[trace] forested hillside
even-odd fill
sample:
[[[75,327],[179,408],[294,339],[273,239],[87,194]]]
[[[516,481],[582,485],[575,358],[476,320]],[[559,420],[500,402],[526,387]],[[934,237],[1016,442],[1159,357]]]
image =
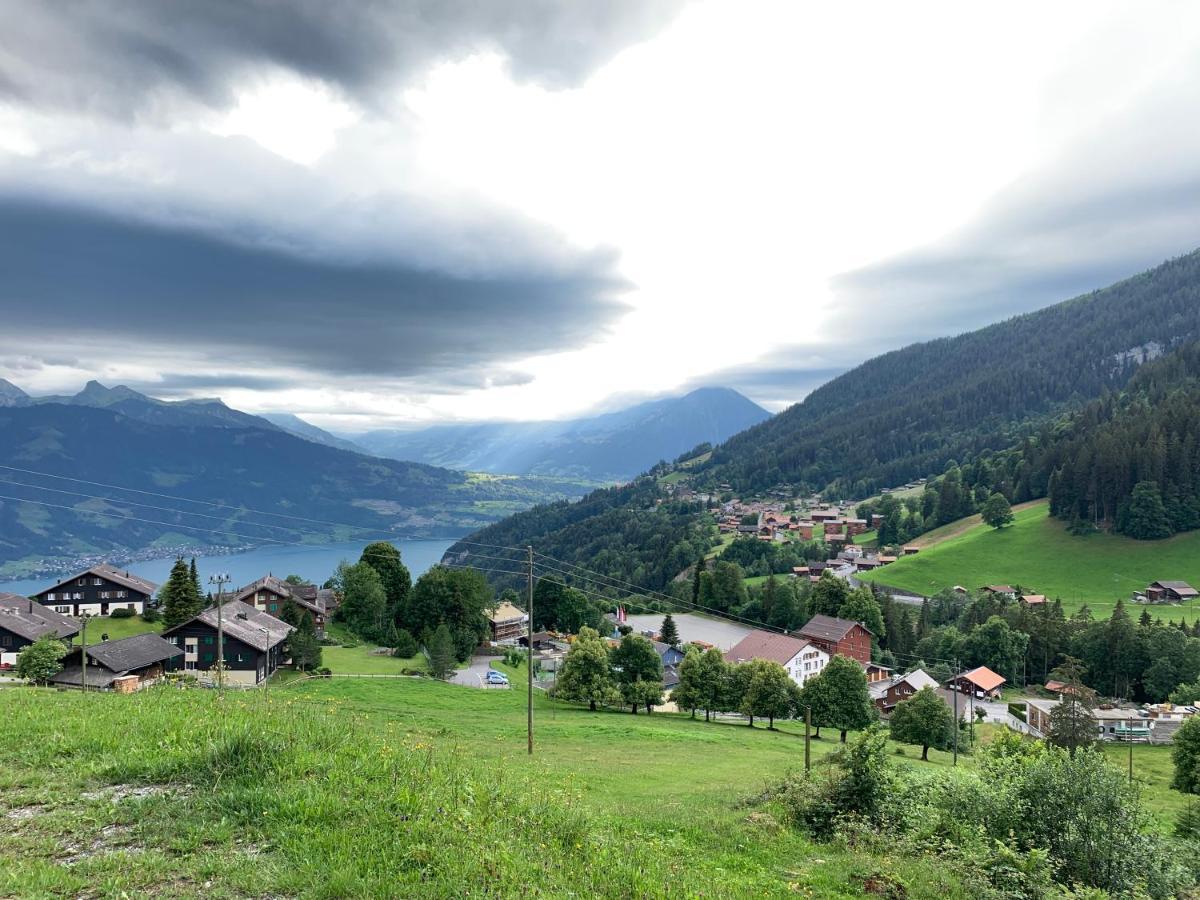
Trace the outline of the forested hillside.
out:
[[[381,531],[400,529],[404,534],[456,535],[549,497],[564,496],[569,487],[544,480],[480,478],[430,466],[379,459],[324,446],[296,437],[250,415],[246,427],[211,424],[174,425],[148,422],[111,409],[51,403],[0,408],[0,554],[0,564],[30,557],[64,557],[142,548],[154,542],[236,545],[349,537],[347,530],[326,524],[336,522]],[[164,494],[161,498],[103,487],[115,485]],[[268,516],[250,514],[245,508],[268,511]]]
[[[746,496],[786,484],[796,493],[813,489],[848,497],[863,497],[921,476],[932,479],[924,494],[900,501],[890,497],[859,512],[883,512],[889,542],[900,542],[977,511],[992,494],[1001,493],[1013,504],[1045,496],[1053,489],[1055,513],[1140,534],[1146,516],[1123,516],[1138,482],[1155,483],[1165,512],[1157,518],[1153,490],[1141,488],[1153,521],[1165,520],[1171,531],[1200,525],[1196,379],[1200,366],[1193,344],[1200,335],[1200,255],[1199,251],[1092,294],[960,336],[916,345],[876,358],[820,388],[805,401],[719,445],[707,461],[686,470],[690,486]],[[480,540],[533,547],[658,590],[690,563],[682,547],[712,540],[700,514],[667,513],[653,508],[654,499],[667,496],[651,478],[635,487],[592,495],[590,504],[535,509],[483,530]],[[652,530],[669,519],[669,532]]]
[[[730,483],[738,492],[766,490],[783,482],[856,498],[942,470],[949,461],[970,458],[985,449],[1002,449],[1018,440],[1025,426],[1122,386],[1139,363],[1200,334],[1200,252],[1195,252],[1099,291],[963,335],[918,344],[877,357],[822,386],[801,403],[731,438],[715,451],[705,473],[711,483]]]
[[[697,523],[703,508],[697,504],[678,502],[656,503],[661,494],[654,479],[644,477],[626,486],[597,490],[575,503],[564,501],[541,506],[519,513],[474,534],[471,540],[504,547],[532,546],[540,553],[597,570],[609,576],[646,589],[662,590],[679,571],[694,563],[712,543],[711,529],[700,528]],[[484,568],[497,569],[486,558],[496,551],[475,549],[468,544],[456,544],[446,553],[446,559],[464,561],[470,559]],[[492,580],[499,584],[514,580],[498,573]]]

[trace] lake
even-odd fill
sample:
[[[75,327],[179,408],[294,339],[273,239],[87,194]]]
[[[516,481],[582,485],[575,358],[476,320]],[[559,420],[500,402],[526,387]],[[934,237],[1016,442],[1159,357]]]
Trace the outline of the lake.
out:
[[[241,553],[197,558],[197,567],[206,591],[209,576],[218,573],[229,573],[232,587],[244,586],[270,573],[281,578],[294,573],[318,585],[330,577],[342,559],[357,562],[367,541],[351,541],[331,544],[259,548]],[[403,561],[415,579],[439,562],[443,554],[454,542],[450,540],[403,540],[393,542],[400,551]],[[127,570],[161,585],[167,580],[174,558],[129,563]],[[0,591],[25,596],[44,589],[55,583],[53,575],[41,578],[0,583]]]

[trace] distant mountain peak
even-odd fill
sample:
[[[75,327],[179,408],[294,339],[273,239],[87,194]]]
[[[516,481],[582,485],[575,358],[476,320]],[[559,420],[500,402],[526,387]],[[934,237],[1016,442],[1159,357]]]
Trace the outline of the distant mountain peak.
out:
[[[118,385],[110,389],[95,379],[88,381],[82,390],[72,398],[76,403],[103,406],[127,400],[137,400],[149,402],[155,402],[150,398],[124,385]]]
[[[0,407],[9,407],[26,405],[30,400],[29,395],[19,387],[4,379],[0,378]]]

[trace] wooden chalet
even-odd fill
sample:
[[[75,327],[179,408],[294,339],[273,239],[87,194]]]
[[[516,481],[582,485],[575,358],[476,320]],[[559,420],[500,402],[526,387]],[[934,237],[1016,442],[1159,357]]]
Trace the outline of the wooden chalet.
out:
[[[871,683],[869,689],[872,701],[883,716],[888,716],[898,703],[909,698],[924,687],[939,688],[938,682],[920,668],[903,675],[896,675]]]
[[[232,598],[278,618],[287,604],[291,603],[307,612],[312,616],[318,637],[324,637],[327,623],[331,621],[338,604],[337,595],[333,590],[320,588],[310,583],[296,585],[269,574],[234,593]]]
[[[15,665],[19,652],[26,646],[48,634],[55,636],[69,645],[72,639],[80,630],[79,625],[65,616],[28,598],[9,593],[0,593],[0,668],[8,668]]]
[[[1180,602],[1196,598],[1200,593],[1184,581],[1156,581],[1148,586],[1145,593],[1147,598],[1150,602]]]
[[[138,614],[144,612],[145,605],[159,588],[157,584],[127,571],[105,563],[75,574],[45,589],[35,596],[39,602],[62,614],[77,617],[84,615],[106,616],[116,609],[127,609]]]
[[[865,665],[871,662],[871,649],[872,633],[861,623],[823,615],[815,615],[796,633],[799,637],[807,639],[831,655],[842,655],[856,660]]]
[[[50,679],[52,684],[67,688],[97,690],[111,690],[122,693],[129,693],[159,682],[166,673],[176,668],[184,653],[178,646],[154,633],[144,633],[121,639],[82,647],[75,647],[64,657],[62,670]],[[85,651],[88,663],[86,668],[82,665]]]
[[[951,679],[950,688],[969,695],[973,695],[978,699],[994,699],[1000,697],[1002,685],[1007,681],[1004,677],[984,666],[980,666],[967,672],[961,673]]]
[[[224,633],[225,682],[229,685],[250,686],[260,684],[270,677],[284,661],[283,644],[294,628],[269,613],[236,599],[222,603],[220,626]],[[204,610],[196,617],[164,632],[163,637],[184,651],[182,670],[208,681],[216,681],[212,670],[216,667],[218,646],[218,613],[215,605]]]

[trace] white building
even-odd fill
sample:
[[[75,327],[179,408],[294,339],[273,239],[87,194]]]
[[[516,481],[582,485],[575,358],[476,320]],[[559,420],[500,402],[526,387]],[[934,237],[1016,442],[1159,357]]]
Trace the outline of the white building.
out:
[[[726,660],[733,663],[747,662],[754,659],[768,659],[781,664],[796,684],[803,686],[807,679],[820,673],[830,660],[829,654],[810,641],[788,635],[754,630],[723,655]]]

